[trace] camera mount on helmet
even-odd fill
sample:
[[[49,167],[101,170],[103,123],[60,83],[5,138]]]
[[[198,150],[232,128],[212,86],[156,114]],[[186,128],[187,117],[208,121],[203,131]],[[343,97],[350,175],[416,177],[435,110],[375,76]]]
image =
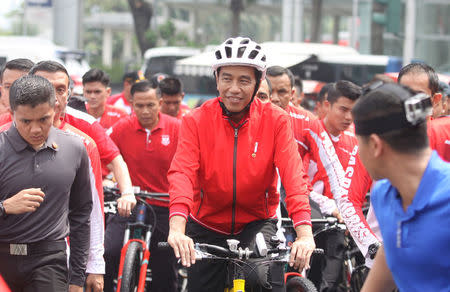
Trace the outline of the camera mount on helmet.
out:
[[[363,99],[370,93],[377,93],[395,96],[401,100],[401,111],[366,120],[355,120],[355,133],[359,135],[382,134],[390,131],[414,127],[426,121],[427,117],[431,115],[432,109],[431,97],[421,92],[415,93],[410,89],[397,84],[377,82],[363,89]]]

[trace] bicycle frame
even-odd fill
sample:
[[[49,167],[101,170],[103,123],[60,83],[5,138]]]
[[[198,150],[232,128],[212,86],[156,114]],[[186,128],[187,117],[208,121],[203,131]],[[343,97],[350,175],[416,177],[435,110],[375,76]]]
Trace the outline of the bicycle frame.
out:
[[[137,242],[141,245],[143,250],[143,254],[141,260],[137,292],[144,292],[146,280],[147,270],[150,254],[149,248],[152,232],[151,233],[152,225],[145,223],[147,211],[146,205],[138,200],[138,204],[136,206],[136,218],[135,222],[128,222],[127,225],[124,236],[124,243],[121,252],[120,262],[118,276],[117,292],[120,292],[120,288],[122,283],[122,277],[125,258],[128,248],[131,242]],[[129,238],[132,234],[132,239]],[[133,234],[130,232],[133,231]]]
[[[139,275],[139,282],[137,292],[144,292],[145,286],[145,282],[147,273],[147,269],[150,256],[150,252],[147,246],[146,242],[140,239],[129,239],[123,247],[121,251],[120,263],[119,268],[117,288],[116,292],[120,292],[124,262],[126,253],[129,246],[131,242],[137,242],[141,244],[143,248],[143,256],[141,262],[140,270]]]
[[[124,287],[128,287],[131,280],[133,287],[137,288],[137,292],[144,292],[147,279],[147,270],[150,257],[150,243],[153,229],[152,225],[146,223],[147,216],[150,211],[154,217],[153,223],[156,223],[156,216],[151,206],[144,199],[149,198],[158,199],[162,197],[168,197],[167,193],[149,193],[141,190],[135,186],[135,194],[137,198],[137,204],[135,208],[135,220],[127,223],[124,235],[123,244],[121,251],[119,269],[117,280],[117,288],[116,292],[120,292]],[[120,197],[118,188],[106,188],[105,192],[112,196],[114,200]],[[110,209],[108,213],[116,213],[116,208],[114,203],[110,203],[106,206]],[[132,261],[127,260],[127,253],[129,260],[131,257]]]

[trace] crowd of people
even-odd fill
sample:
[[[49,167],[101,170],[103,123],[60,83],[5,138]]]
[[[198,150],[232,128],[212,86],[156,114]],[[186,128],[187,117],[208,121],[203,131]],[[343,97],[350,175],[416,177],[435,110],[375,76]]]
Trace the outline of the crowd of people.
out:
[[[103,71],[94,67],[82,76],[83,97],[72,96],[70,76],[64,66],[54,61],[42,61],[35,64],[27,59],[10,59],[0,71],[1,114],[0,123],[0,275],[12,291],[114,291],[126,223],[134,219],[133,209],[136,204],[133,185],[150,192],[169,193],[169,200],[148,200],[155,212],[156,222],[150,245],[151,291],[177,291],[177,260],[188,267],[188,291],[224,291],[226,281],[227,263],[195,262],[194,242],[207,243],[227,247],[227,239],[238,239],[243,247],[255,248],[255,235],[261,231],[268,245],[277,233],[278,213],[291,218],[296,235],[291,247],[290,266],[301,271],[310,268],[310,257],[316,247],[325,248],[325,261],[319,291],[336,291],[340,278],[339,266],[344,258],[344,233],[329,234],[324,242],[315,242],[310,217],[334,216],[345,225],[370,269],[363,291],[446,291],[450,284],[450,231],[450,185],[450,92],[448,84],[439,81],[434,69],[424,63],[411,63],[400,70],[397,82],[378,76],[362,87],[344,79],[326,84],[317,96],[314,113],[302,107],[302,81],[287,68],[267,65],[264,48],[247,37],[228,38],[214,52],[214,76],[219,94],[193,110],[183,103],[185,93],[180,79],[160,72],[147,81],[138,71],[123,74],[123,92],[111,96],[110,77]],[[284,266],[254,266],[265,279],[246,281],[256,291],[285,291]],[[117,184],[121,194],[117,202],[118,213],[104,221],[103,185]],[[158,250],[157,243],[167,241],[172,250]],[[371,204],[367,217],[363,211],[369,193]]]

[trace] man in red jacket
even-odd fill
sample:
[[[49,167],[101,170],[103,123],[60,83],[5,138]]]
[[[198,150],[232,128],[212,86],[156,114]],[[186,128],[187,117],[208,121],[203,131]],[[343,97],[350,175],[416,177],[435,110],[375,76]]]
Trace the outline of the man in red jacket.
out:
[[[219,97],[205,102],[201,107],[186,115],[182,122],[177,150],[168,174],[170,201],[170,228],[168,241],[184,265],[189,267],[195,263],[194,241],[226,246],[226,239],[234,238],[240,240],[240,246],[255,249],[255,234],[262,232],[267,242],[276,232],[275,216],[280,197],[276,186],[278,168],[286,193],[286,204],[297,233],[297,238],[292,246],[290,264],[300,269],[309,266],[309,259],[315,246],[312,234],[310,219],[309,192],[307,180],[292,132],[289,116],[279,108],[254,98],[266,70],[266,58],[260,46],[248,38],[237,37],[226,40],[215,52],[214,68]],[[224,291],[227,263],[215,263],[199,262],[188,270],[189,291]],[[271,269],[271,291],[284,291],[283,270]]]

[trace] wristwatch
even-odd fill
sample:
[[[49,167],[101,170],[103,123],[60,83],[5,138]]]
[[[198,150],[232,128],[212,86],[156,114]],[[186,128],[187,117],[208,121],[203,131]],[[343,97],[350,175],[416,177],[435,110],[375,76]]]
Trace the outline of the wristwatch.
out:
[[[370,259],[374,259],[378,250],[381,245],[381,243],[377,242],[372,244],[368,247],[368,252]]]
[[[3,201],[0,201],[0,217],[5,218],[7,214],[6,215],[5,209],[3,205]]]

